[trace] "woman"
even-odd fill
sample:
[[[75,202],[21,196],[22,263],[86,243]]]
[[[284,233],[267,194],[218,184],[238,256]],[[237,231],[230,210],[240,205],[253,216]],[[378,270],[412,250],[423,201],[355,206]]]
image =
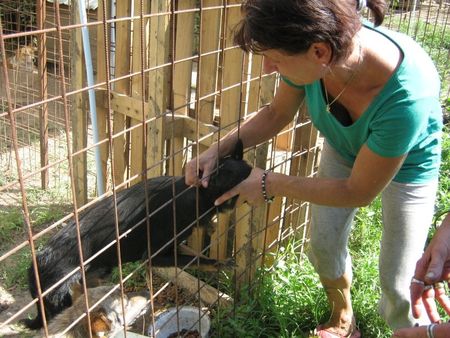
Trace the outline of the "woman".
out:
[[[313,203],[309,257],[320,277],[332,311],[329,321],[316,328],[318,337],[359,337],[351,304],[350,289],[352,280],[351,261],[347,248],[349,232],[357,208],[368,205],[378,194],[382,193],[384,226],[379,267],[382,292],[380,303],[380,312],[392,329],[411,326],[417,322],[411,314],[408,288],[415,263],[421,254],[432,217],[438,175],[442,121],[439,99],[439,78],[433,63],[426,53],[409,37],[367,24],[363,26],[359,12],[363,4],[350,0],[246,0],[242,6],[244,16],[235,33],[235,40],[244,50],[263,54],[265,73],[278,72],[282,80],[270,105],[262,107],[255,115],[189,163],[186,169],[186,184],[206,184],[218,158],[230,153],[239,137],[247,148],[272,138],[290,122],[304,99],[313,123],[326,140],[317,177],[295,177],[254,168],[246,180],[216,200],[217,205],[238,194],[240,201],[255,205],[269,201],[271,196],[284,196]],[[368,0],[367,5],[377,26],[382,23],[386,6],[385,0]]]
[[[413,313],[416,318],[420,317],[424,306],[432,324],[426,326],[414,328],[399,329],[394,333],[393,338],[445,338],[450,337],[450,323],[442,323],[436,307],[435,298],[449,316],[450,314],[450,301],[446,293],[444,282],[450,283],[450,212],[449,212],[431,241],[421,258],[417,263],[412,285],[411,286],[411,299],[413,307]]]

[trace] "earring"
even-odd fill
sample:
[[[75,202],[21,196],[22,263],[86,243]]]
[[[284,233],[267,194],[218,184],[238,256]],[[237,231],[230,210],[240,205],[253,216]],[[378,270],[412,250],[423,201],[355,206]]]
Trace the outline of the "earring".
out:
[[[332,71],[329,65],[328,64],[324,64],[324,63],[321,65],[322,67],[323,68],[321,74],[322,72],[322,76],[320,77],[324,77],[326,74],[331,73],[332,73]]]

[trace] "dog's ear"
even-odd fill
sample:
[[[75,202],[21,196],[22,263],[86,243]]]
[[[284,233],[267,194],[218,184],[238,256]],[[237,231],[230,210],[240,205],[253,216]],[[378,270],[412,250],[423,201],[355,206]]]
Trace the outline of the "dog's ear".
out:
[[[234,150],[231,156],[234,159],[238,160],[242,160],[243,158],[243,143],[241,139],[239,137],[238,139],[235,146]]]

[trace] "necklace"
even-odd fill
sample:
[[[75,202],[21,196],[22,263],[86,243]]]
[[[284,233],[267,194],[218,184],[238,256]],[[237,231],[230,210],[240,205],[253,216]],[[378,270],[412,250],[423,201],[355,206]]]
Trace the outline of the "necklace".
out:
[[[340,98],[354,78],[361,65],[362,53],[362,47],[360,41],[359,44],[359,48],[358,63],[357,67],[352,73],[350,77],[346,83],[345,84],[343,88],[336,96],[331,102],[329,102],[328,93],[326,88],[325,79],[323,79],[323,83],[324,87],[326,102],[326,110],[329,114],[331,111],[331,106]]]

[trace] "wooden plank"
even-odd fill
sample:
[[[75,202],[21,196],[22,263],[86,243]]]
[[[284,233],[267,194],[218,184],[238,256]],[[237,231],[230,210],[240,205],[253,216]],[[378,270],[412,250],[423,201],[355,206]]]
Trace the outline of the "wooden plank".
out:
[[[257,269],[261,264],[261,257],[259,257],[264,249],[264,233],[267,223],[266,215],[268,206],[264,205],[254,208],[250,213],[250,208],[245,204],[236,210],[236,219],[240,220],[236,227],[235,237],[237,272],[236,271],[238,284],[251,282]],[[254,163],[255,167],[265,168],[267,160],[268,150],[268,143],[264,143],[253,150],[246,153],[244,158],[250,163]]]
[[[46,61],[47,62],[46,33],[39,34],[37,39],[38,45],[38,71],[40,78],[40,97],[43,102],[48,98],[48,81]],[[40,160],[41,168],[48,166],[48,103],[43,103],[40,107]],[[43,29],[46,18],[46,1],[42,0],[37,0],[36,7],[37,13],[36,11],[37,25],[39,30]],[[41,170],[41,189],[48,189],[49,177],[49,169]]]
[[[71,108],[72,130],[77,131],[72,133],[73,153],[85,148],[87,144],[87,118],[84,106],[83,94],[79,93],[71,96],[72,103]],[[80,29],[71,29],[71,60],[70,64],[71,84],[71,90],[77,90],[83,87],[83,74],[84,68],[82,38]],[[74,156],[73,160],[75,195],[78,207],[88,202],[87,189],[87,154],[86,151]],[[75,23],[79,23],[80,19],[78,3],[74,3],[71,7],[72,11],[72,16]]]
[[[223,66],[220,73],[221,77],[219,81],[222,91],[222,95],[220,99],[220,127],[229,129],[235,126],[241,112],[241,89],[242,73],[243,53],[239,48],[223,51],[221,64]],[[236,245],[235,250],[237,283],[238,287],[243,280],[247,280],[246,276],[248,275],[246,271],[250,246],[249,236],[251,231],[249,222],[245,219],[237,223],[235,229],[235,241]],[[233,29],[241,18],[240,7],[226,8],[225,16],[227,21],[223,24],[223,32],[224,42],[223,47],[227,48],[233,46]],[[219,248],[226,245],[227,241],[226,235],[224,238],[219,238]],[[242,212],[245,213],[248,206],[243,205],[237,213],[237,219]],[[221,234],[228,234],[228,229],[225,227],[219,229]],[[231,0],[227,4],[236,4],[240,2],[236,0]],[[237,87],[230,89],[226,88],[238,84]]]
[[[171,106],[174,113],[178,115],[183,115],[187,116],[189,111],[189,104],[191,97],[192,59],[174,64],[172,78],[173,82],[172,87],[173,94]],[[193,55],[194,45],[194,26],[195,12],[175,13],[175,29],[175,54],[174,58],[175,62],[184,59],[189,58]],[[165,129],[166,139],[170,145],[168,149],[169,158],[167,167],[170,174],[182,175],[183,159],[184,152],[178,152],[184,146],[184,137],[180,136],[170,135],[173,131],[165,125]],[[180,2],[175,2],[176,10],[181,11],[196,8],[196,0],[185,0]]]
[[[277,196],[272,203],[268,207],[268,214],[266,223],[265,236],[265,240],[257,244],[263,246],[259,247],[259,250],[264,251],[265,258],[263,264],[266,266],[270,266],[274,263],[272,257],[267,255],[267,254],[271,252],[275,252],[278,248],[278,246],[273,244],[278,242],[281,227],[283,223],[280,218],[284,211],[283,198]]]
[[[196,120],[190,117],[183,115],[166,115],[162,117],[165,127],[163,130],[163,139],[168,139],[172,137],[185,137],[189,139],[196,139]],[[125,115],[138,121],[142,121],[142,116],[139,116],[139,112],[134,108],[140,105],[141,101],[125,95],[114,92],[111,92],[111,106],[113,110],[121,111]],[[201,145],[207,147],[214,142],[217,141],[217,127],[210,124],[199,124],[199,141]],[[96,91],[96,102],[106,108],[107,106],[105,97],[106,91]],[[151,105],[146,102],[145,107],[150,109]]]
[[[253,80],[249,86],[247,109],[246,114],[248,114],[258,110],[261,105],[261,89],[266,82],[263,82],[261,77],[262,67],[262,57],[257,55],[250,55],[249,61],[250,75]],[[257,257],[262,254],[265,249],[264,243],[265,237],[265,231],[267,224],[267,209],[273,207],[270,205],[258,207],[253,210],[251,217],[249,217],[248,222],[252,222],[249,225],[254,235],[251,243],[252,249],[250,252],[252,256]],[[255,163],[255,166],[262,168],[266,168],[267,164],[268,150],[268,142],[256,148],[255,151],[248,152],[246,160],[250,163]],[[252,280],[257,268],[261,265],[261,257],[258,258],[248,257],[249,262],[247,262],[252,268],[247,279]]]
[[[114,180],[116,185],[122,183],[126,178],[126,174],[129,167],[126,148],[128,148],[126,140],[126,135],[115,137],[114,135],[123,131],[126,127],[126,115],[122,114],[123,110],[110,107],[114,110],[113,123],[113,140],[114,162]],[[115,22],[116,28],[115,61],[115,77],[118,78],[130,73],[131,27],[131,21],[127,21]],[[125,0],[116,2],[116,14],[117,18],[130,17],[131,13],[131,0]],[[116,82],[113,89],[119,94],[130,95],[130,78]]]
[[[148,134],[147,167],[150,169],[147,174],[151,177],[161,175],[163,171],[163,165],[158,163],[163,158],[164,142],[164,121],[161,117],[169,107],[168,101],[170,92],[169,88],[170,72],[168,67],[164,67],[149,72],[148,77],[148,92],[147,101],[154,107],[149,110],[155,114],[148,117],[158,117],[147,124]],[[170,38],[170,15],[163,15],[150,18],[150,23],[148,62],[150,68],[167,63],[169,59],[169,49],[171,45]],[[151,13],[163,13],[170,12],[171,0],[151,0]]]
[[[138,16],[139,18],[133,21],[132,61],[132,65],[131,69],[133,73],[136,72],[142,71],[142,67],[146,67],[147,53],[146,45],[142,46],[141,37],[144,36],[144,43],[145,45],[148,37],[148,20],[142,17],[143,23],[140,16],[149,13],[148,2],[143,2],[143,7],[141,10],[141,3],[138,1],[134,1],[134,16]],[[130,160],[130,176],[142,175],[144,170],[143,163],[144,156],[143,152],[144,146],[144,133],[142,123],[142,116],[147,119],[147,112],[143,115],[142,104],[138,110],[141,114],[140,120],[135,119],[131,119],[130,126],[140,125],[140,126],[130,131],[130,145],[131,149]],[[133,76],[131,80],[131,96],[141,102],[145,100],[145,88],[143,88],[143,84],[145,81],[141,73],[140,75]],[[142,179],[138,179],[130,183],[134,184]],[[144,59],[144,65],[141,64]]]
[[[228,236],[229,238],[228,232],[230,219],[230,213],[225,213],[219,215],[217,224],[214,231],[211,235],[210,252],[209,257],[218,260],[224,260],[227,258]]]
[[[205,8],[201,16],[201,45],[200,54],[209,53],[213,51],[218,51],[220,42],[220,34],[222,11],[220,8],[207,10],[206,8],[222,5],[223,0],[203,0],[203,7]],[[216,91],[217,85],[218,65],[219,53],[217,53],[201,56],[198,69],[199,75],[199,81],[198,88],[199,98],[204,97]],[[204,123],[212,123],[214,115],[215,101],[216,96],[210,96],[200,102],[198,109],[198,119]]]
[[[252,228],[252,219],[250,213],[251,208],[248,205],[244,204],[236,210],[236,219],[238,220],[235,227],[235,246],[236,276],[236,286],[238,289],[243,285],[249,283],[251,280],[251,274],[250,267],[252,263],[252,243],[251,238],[253,229]]]
[[[251,222],[250,226],[252,230],[252,238],[251,245],[252,247],[250,261],[250,265],[252,268],[250,271],[249,279],[253,280],[257,269],[262,265],[262,255],[265,250],[265,244],[268,221],[267,216],[269,210],[281,200],[281,198],[276,198],[272,204],[268,204],[255,208],[252,213],[250,221]],[[255,167],[266,168],[269,146],[267,142],[256,148],[255,152],[250,152],[247,156],[248,163],[255,163]]]
[[[192,64],[192,59],[175,64],[173,71],[173,111],[177,114],[188,115],[191,92]],[[194,47],[194,20],[195,16],[194,12],[188,12],[186,13],[180,13],[176,14],[175,61],[176,61],[188,58],[192,56]],[[177,10],[182,10],[191,9],[196,7],[196,0],[185,0],[177,2]]]
[[[251,54],[249,59],[250,63],[250,74],[252,79],[250,83],[247,98],[248,96],[248,110],[245,114],[250,114],[255,111],[259,109],[260,105],[260,95],[262,83],[261,72],[262,74],[262,57],[258,55]]]
[[[313,175],[316,169],[315,165],[316,163],[318,152],[316,148],[318,141],[318,132],[311,122],[308,125],[304,126],[300,134],[302,135],[301,146],[309,151],[304,155],[303,155],[299,170],[300,175],[309,176]],[[303,231],[298,231],[301,229],[295,229],[298,238],[305,241],[309,236],[310,204],[306,203],[300,208],[298,217],[300,224],[304,224]],[[304,105],[301,116],[303,120],[309,120],[309,118],[306,105]]]
[[[114,91],[110,93],[110,99],[111,109],[135,120],[134,123],[142,123],[143,119],[142,112],[142,100],[135,97],[131,97],[125,94]],[[149,113],[151,106],[147,102],[144,102],[144,110]],[[103,95],[103,103],[106,108],[106,99]]]
[[[200,280],[179,268],[173,267],[164,268],[162,267],[153,267],[152,271],[160,277],[177,285],[193,295],[197,295],[202,302],[210,306],[213,305],[217,305],[227,307],[231,306],[233,303],[233,298]]]
[[[212,124],[200,123],[198,126],[198,135],[200,139],[199,141],[201,146],[209,147],[212,143],[217,141],[218,137],[218,133],[217,132],[218,128]],[[187,138],[192,140],[196,140],[197,136],[197,123],[195,119],[187,117],[177,117],[178,119],[183,118],[183,126],[182,135]]]
[[[311,139],[311,128],[314,128],[310,122],[309,124],[305,124],[293,131],[294,135],[293,146],[292,152],[303,151],[307,150],[307,152],[293,159],[291,164],[290,173],[288,174],[304,177],[310,174],[307,163],[308,154],[311,150],[311,141],[315,143],[317,138]],[[302,232],[299,228],[304,224],[309,212],[309,203],[303,203],[299,208],[288,215],[286,215],[286,224],[291,226],[296,233],[296,236],[304,240],[307,229],[305,227]],[[303,104],[299,110],[298,122],[308,122],[309,118],[306,104]],[[293,200],[289,200],[287,204],[292,206],[299,202]]]
[[[171,137],[166,138],[173,148],[173,149],[175,153],[171,157],[171,163],[170,168],[173,168],[169,172],[170,175],[180,176],[183,175],[184,152],[179,150],[183,149],[184,143],[184,138],[182,137],[171,135]],[[165,130],[167,130],[167,124],[166,126]]]
[[[270,259],[268,260],[266,256],[270,244],[278,239],[279,227],[281,226],[280,217],[283,205],[283,198],[278,197],[269,205],[263,210],[263,214],[258,216],[261,220],[256,222],[256,226],[255,230],[258,234],[253,241],[253,248],[257,255],[264,253],[264,264],[270,265]],[[248,98],[249,98],[248,107],[249,105],[248,113],[258,109],[263,105],[271,102],[274,96],[274,92],[276,79],[275,75],[261,77],[258,81],[251,81]],[[255,78],[262,75],[262,57],[258,55],[252,55],[251,77]],[[268,156],[268,146],[266,143],[265,147],[258,147],[261,153],[256,155],[257,167],[266,168],[266,160]],[[262,263],[262,257],[257,259],[253,266],[257,269]],[[253,278],[255,271],[254,269],[252,277]]]
[[[230,126],[235,126],[241,112],[241,88],[240,84],[242,79],[242,65],[244,61],[244,54],[240,48],[236,48],[224,51],[223,57],[222,82],[222,91],[220,115],[221,126],[227,127]],[[241,18],[240,7],[232,7],[227,9],[225,28],[225,47],[227,48],[233,46],[233,30]],[[229,0],[228,4],[237,4],[241,1],[235,0]],[[238,85],[232,88],[227,87]]]
[[[236,230],[236,245],[238,272],[239,282],[250,282],[254,277],[257,268],[261,265],[263,254],[265,247],[267,220],[269,205],[255,208],[251,214],[244,208],[238,209],[238,219],[244,217]],[[257,80],[253,80],[250,84],[249,89],[246,114],[252,113],[260,108],[263,103],[273,98],[273,86],[272,86],[271,97],[269,91],[265,90],[269,84],[273,85],[273,82],[260,78]],[[259,146],[253,151],[247,153],[246,158],[249,163],[254,163],[256,167],[267,168],[268,148],[269,142]],[[261,76],[262,66],[262,58],[259,56],[252,55],[247,66],[244,68],[249,68],[251,78],[255,79]],[[277,200],[276,206],[281,207],[281,198]],[[270,207],[274,211],[273,203]],[[277,211],[281,211],[280,207]]]
[[[104,56],[106,48],[105,40],[103,32],[103,25],[97,25],[97,57],[97,73],[96,82],[102,82],[107,80],[106,73],[105,63],[100,56]],[[105,140],[107,137],[107,124],[108,112],[106,108],[104,108],[102,104],[97,104],[97,121],[99,141]],[[105,191],[107,190],[108,175],[107,174],[107,166],[109,155],[109,142],[105,142],[100,146],[100,153],[102,170],[103,184]],[[97,13],[99,21],[103,21],[103,6],[108,6],[105,8],[110,8],[109,6],[110,2],[106,0],[99,0]]]
[[[194,225],[192,234],[189,236],[188,243],[189,247],[193,249],[196,254],[200,253],[204,245],[205,237],[205,230],[203,227],[199,227],[195,226]]]

